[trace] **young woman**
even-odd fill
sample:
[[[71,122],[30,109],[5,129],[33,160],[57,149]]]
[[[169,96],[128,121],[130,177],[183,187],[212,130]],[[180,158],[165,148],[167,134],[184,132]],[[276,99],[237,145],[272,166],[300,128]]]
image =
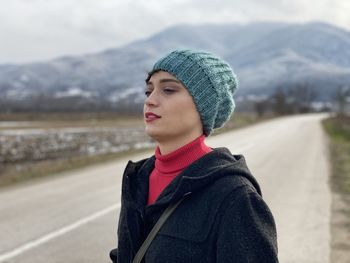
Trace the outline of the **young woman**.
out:
[[[277,253],[276,229],[272,214],[261,196],[260,187],[250,172],[242,155],[232,155],[227,148],[212,149],[206,145],[205,140],[215,128],[222,127],[230,117],[234,109],[233,95],[237,87],[237,80],[230,66],[219,58],[209,53],[190,50],[175,50],[156,62],[146,81],[146,98],[144,104],[144,117],[146,133],[156,141],[157,145],[154,156],[136,163],[129,161],[123,176],[122,199],[118,230],[118,248],[111,251],[110,255],[113,262],[124,263],[131,263],[143,242],[166,208],[184,198],[160,229],[145,254],[143,263],[181,263],[278,262]]]

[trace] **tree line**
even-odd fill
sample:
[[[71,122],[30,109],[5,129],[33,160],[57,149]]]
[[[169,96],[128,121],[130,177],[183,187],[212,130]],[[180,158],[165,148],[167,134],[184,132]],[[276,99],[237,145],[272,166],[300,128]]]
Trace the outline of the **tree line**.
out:
[[[102,97],[94,98],[87,98],[79,96],[63,97],[59,98],[46,95],[38,95],[26,100],[8,100],[0,97],[0,113],[38,112],[48,113],[55,112],[115,112],[125,114],[130,114],[134,115],[142,112],[142,103],[135,104],[132,98],[126,99],[116,102],[112,102]],[[272,94],[266,97],[257,99],[254,101],[252,110],[260,116],[267,114],[282,115],[305,113],[316,111],[313,104],[318,100],[318,96],[317,89],[309,85],[300,83],[290,87],[277,87]],[[343,114],[349,112],[350,104],[350,85],[338,87],[334,93],[329,104],[332,103],[331,107],[325,104],[322,109],[317,109],[317,111],[336,111]]]
[[[316,109],[313,103],[318,100],[318,94],[315,88],[306,84],[296,84],[295,86],[287,88],[277,87],[271,95],[265,98],[257,100],[254,104],[254,110],[260,117],[267,113],[272,113],[276,115],[285,115],[305,113],[320,111],[335,111],[341,114],[345,114],[349,110],[350,96],[350,86],[341,86],[337,88],[328,105],[325,102],[322,107]]]

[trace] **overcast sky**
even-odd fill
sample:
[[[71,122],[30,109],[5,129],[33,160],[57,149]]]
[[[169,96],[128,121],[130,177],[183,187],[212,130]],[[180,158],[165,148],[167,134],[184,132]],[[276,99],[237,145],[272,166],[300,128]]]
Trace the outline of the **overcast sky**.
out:
[[[255,21],[277,21],[302,22],[314,20],[328,22],[346,29],[350,32],[350,0],[221,0],[168,0],[164,1],[158,0],[0,0],[0,63],[18,63],[45,60],[64,55],[73,55],[101,51],[107,48],[116,47],[147,37],[172,25],[187,23],[191,24],[212,23],[247,23]]]

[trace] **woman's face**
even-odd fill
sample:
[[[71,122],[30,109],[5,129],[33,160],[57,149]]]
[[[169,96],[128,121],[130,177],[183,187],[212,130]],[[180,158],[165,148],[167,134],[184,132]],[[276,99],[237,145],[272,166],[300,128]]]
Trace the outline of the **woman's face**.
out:
[[[185,87],[175,77],[168,73],[160,70],[152,75],[147,84],[145,95],[147,96],[144,103],[144,115],[145,129],[147,134],[158,142],[175,139],[198,138],[203,132],[202,125],[199,114],[196,109],[195,105],[191,96]]]

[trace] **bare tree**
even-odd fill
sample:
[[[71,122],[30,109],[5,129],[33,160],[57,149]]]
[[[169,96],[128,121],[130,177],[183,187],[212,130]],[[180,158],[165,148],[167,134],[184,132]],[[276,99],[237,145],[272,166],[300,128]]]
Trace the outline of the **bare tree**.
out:
[[[350,87],[348,86],[339,86],[334,97],[336,105],[337,105],[337,110],[338,114],[342,116],[345,115],[345,114],[347,103],[349,103],[350,93]]]
[[[280,115],[284,115],[290,113],[289,105],[288,105],[286,92],[280,87],[278,87],[272,95],[271,97],[272,103],[272,109],[275,114]]]
[[[262,117],[269,108],[270,106],[269,100],[267,99],[262,99],[257,101],[256,101],[254,105],[255,110],[258,116],[261,117]]]
[[[290,98],[289,102],[293,113],[304,113],[309,112],[312,110],[311,103],[317,98],[317,94],[315,90],[309,85],[305,83],[300,83],[289,89],[288,96]]]

